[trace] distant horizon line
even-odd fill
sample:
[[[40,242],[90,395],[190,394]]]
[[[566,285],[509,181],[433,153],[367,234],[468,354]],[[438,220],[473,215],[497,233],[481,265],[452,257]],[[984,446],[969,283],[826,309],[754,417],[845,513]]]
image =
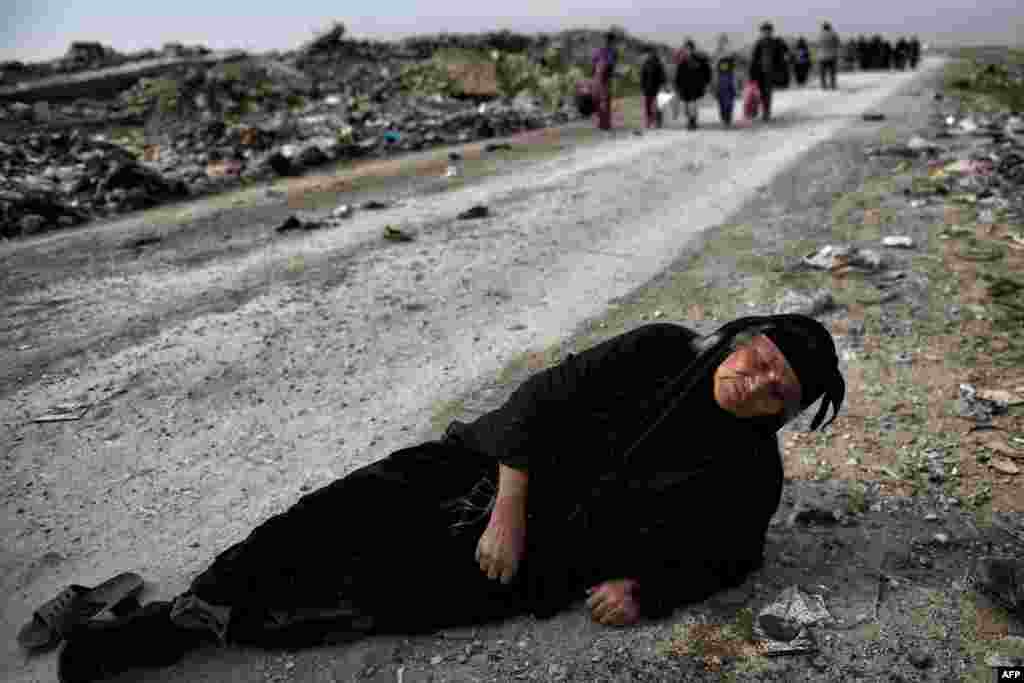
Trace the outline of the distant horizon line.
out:
[[[74,44],[98,44],[111,49],[118,54],[128,56],[139,53],[160,52],[172,45],[180,45],[185,48],[201,47],[216,52],[227,52],[240,51],[248,54],[283,53],[297,51],[320,35],[330,32],[328,27],[307,39],[287,48],[275,47],[258,48],[232,47],[210,48],[206,43],[169,40],[159,46],[138,48],[126,50],[117,48],[114,44],[93,40],[70,39],[64,53],[49,57],[0,59],[0,64],[7,62],[18,62],[26,64],[60,61]],[[550,30],[529,31],[506,29],[495,29],[472,31],[448,31],[444,30],[418,33],[369,34],[359,35],[346,32],[344,40],[355,42],[398,43],[413,38],[426,38],[448,36],[475,36],[506,33],[512,35],[535,36],[545,35],[552,36],[575,32],[602,33],[608,29],[581,26]],[[1018,49],[1024,46],[1024,42],[1012,43],[994,42],[960,41],[945,39],[934,39],[918,33],[919,40],[933,49],[996,48]],[[625,30],[626,35],[638,40],[670,46],[682,40],[669,41],[662,38],[631,31],[613,23],[608,28],[616,27]],[[740,31],[708,31],[691,31],[690,36],[716,36],[724,33],[731,38]],[[890,32],[855,32],[849,35],[871,37],[878,35],[892,40]],[[915,34],[910,31],[899,35],[909,38]],[[807,32],[797,32],[792,35],[807,34]],[[790,36],[783,32],[779,36]],[[752,42],[757,38],[750,38],[748,42]]]

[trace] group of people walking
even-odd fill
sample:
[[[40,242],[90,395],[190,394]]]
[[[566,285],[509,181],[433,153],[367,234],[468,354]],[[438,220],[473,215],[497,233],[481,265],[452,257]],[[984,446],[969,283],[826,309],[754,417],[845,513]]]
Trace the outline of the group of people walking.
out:
[[[863,70],[897,70],[916,69],[920,61],[921,53],[921,43],[916,36],[909,38],[901,37],[894,43],[884,39],[880,34],[869,38],[862,35],[847,42],[844,57],[848,67]]]
[[[744,97],[744,110],[751,119],[758,111],[764,120],[771,120],[774,90],[788,88],[793,79],[799,87],[805,87],[816,62],[822,90],[837,90],[837,74],[842,60],[849,69],[852,61],[862,69],[917,68],[921,47],[916,37],[909,39],[902,38],[893,46],[879,36],[869,40],[862,37],[844,44],[830,23],[826,21],[822,25],[814,51],[806,38],[799,37],[792,48],[784,39],[776,36],[771,22],[764,22],[750,56],[745,87],[741,80],[739,55],[730,48],[727,35],[720,36],[716,51],[711,56],[698,49],[690,38],[671,57],[674,68],[671,78],[657,47],[649,47],[640,71],[640,83],[643,96],[644,124],[646,128],[662,128],[666,111],[671,111],[675,119],[683,109],[688,129],[695,130],[698,126],[698,101],[711,91],[718,103],[720,119],[725,126],[732,126],[736,103],[742,93]],[[592,62],[593,77],[587,99],[592,104],[599,129],[611,130],[611,87],[618,60],[616,50],[617,34],[608,32],[604,46],[595,51]]]

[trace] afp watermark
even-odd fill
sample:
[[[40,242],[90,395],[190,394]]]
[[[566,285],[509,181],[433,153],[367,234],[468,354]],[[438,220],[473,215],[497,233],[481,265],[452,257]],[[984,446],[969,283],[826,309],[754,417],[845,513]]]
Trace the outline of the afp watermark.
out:
[[[994,668],[994,680],[998,682],[1009,681],[1015,681],[1024,683],[1024,666],[999,666]]]

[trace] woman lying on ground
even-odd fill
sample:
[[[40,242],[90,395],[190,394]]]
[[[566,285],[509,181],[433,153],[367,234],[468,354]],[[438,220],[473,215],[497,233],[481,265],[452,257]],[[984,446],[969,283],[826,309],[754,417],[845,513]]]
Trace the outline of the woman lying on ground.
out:
[[[824,326],[809,317],[790,315],[738,319],[705,338],[678,324],[650,324],[611,339],[532,376],[501,407],[468,424],[453,422],[442,439],[403,449],[307,495],[218,556],[184,594],[169,602],[153,602],[127,617],[89,624],[69,637],[59,663],[62,683],[90,682],[132,667],[167,665],[204,641],[296,648],[377,633],[413,633],[531,613],[547,617],[584,597],[594,620],[605,625],[631,625],[642,617],[657,617],[739,583],[762,566],[765,533],[781,497],[783,470],[776,432],[801,411],[823,398],[811,429],[821,426],[830,406],[834,420],[846,390],[832,338]]]

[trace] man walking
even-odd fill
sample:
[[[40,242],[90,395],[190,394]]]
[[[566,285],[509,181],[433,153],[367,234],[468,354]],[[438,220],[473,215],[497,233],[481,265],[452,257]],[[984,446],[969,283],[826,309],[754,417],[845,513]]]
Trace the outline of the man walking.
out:
[[[761,94],[761,101],[764,121],[770,121],[771,115],[772,93],[777,76],[783,69],[787,69],[785,50],[780,40],[774,37],[773,25],[769,22],[765,22],[760,26],[761,36],[754,46],[749,69],[749,78],[757,83]]]
[[[647,56],[641,68],[641,86],[643,95],[645,126],[648,128],[661,127],[663,121],[657,106],[657,97],[667,80],[665,69],[655,47],[650,47],[647,51]]]
[[[836,81],[838,60],[841,47],[841,41],[829,22],[823,22],[819,42],[821,54],[820,63],[820,76],[822,89],[837,89]]]

